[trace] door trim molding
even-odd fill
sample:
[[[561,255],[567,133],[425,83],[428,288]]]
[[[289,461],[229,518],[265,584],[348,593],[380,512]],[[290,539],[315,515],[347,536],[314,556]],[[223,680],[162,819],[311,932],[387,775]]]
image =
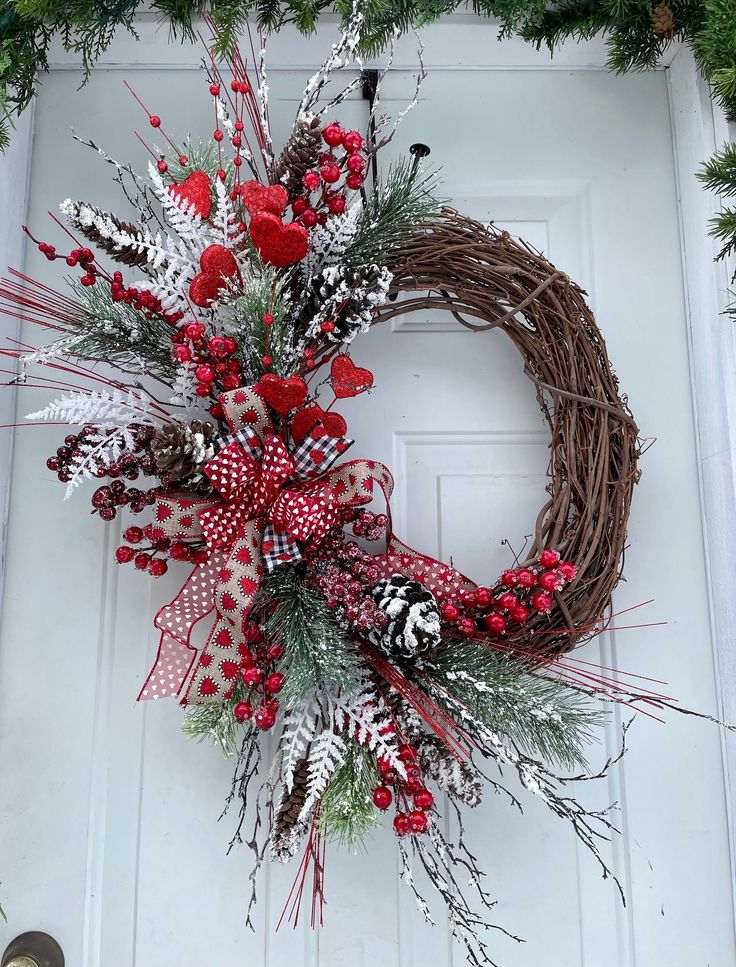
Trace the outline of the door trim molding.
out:
[[[708,222],[720,209],[719,197],[705,190],[693,173],[724,141],[736,139],[736,134],[711,96],[709,86],[699,74],[690,50],[682,46],[669,65],[667,75],[679,213],[684,288],[699,479],[704,550],[710,602],[712,643],[720,716],[727,722],[736,722],[736,598],[733,592],[733,579],[736,572],[736,334],[733,323],[723,315],[734,265],[713,262],[719,247],[708,235]],[[721,730],[731,853],[732,888],[736,915],[736,734]],[[697,660],[698,642],[693,642],[693,660]]]

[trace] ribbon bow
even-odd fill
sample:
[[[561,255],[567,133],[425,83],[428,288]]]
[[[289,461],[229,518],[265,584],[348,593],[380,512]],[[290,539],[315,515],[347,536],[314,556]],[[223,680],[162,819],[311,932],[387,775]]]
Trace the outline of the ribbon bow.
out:
[[[298,559],[340,522],[340,508],[370,503],[376,482],[388,503],[393,489],[393,477],[383,464],[358,459],[333,467],[335,461],[351,444],[350,440],[308,436],[292,455],[275,433],[264,401],[252,387],[226,393],[220,398],[232,433],[204,469],[221,496],[216,500],[192,498],[191,494],[169,493],[157,497],[154,522],[165,536],[178,541],[204,538],[210,552],[207,562],[196,567],[175,599],[158,613],[154,622],[162,634],[156,661],[138,698],[146,699],[181,693],[196,654],[190,638],[195,624],[214,609],[217,617],[187,692],[187,700],[204,701],[222,697],[235,681],[239,665],[239,646],[244,644],[248,618],[265,570]]]

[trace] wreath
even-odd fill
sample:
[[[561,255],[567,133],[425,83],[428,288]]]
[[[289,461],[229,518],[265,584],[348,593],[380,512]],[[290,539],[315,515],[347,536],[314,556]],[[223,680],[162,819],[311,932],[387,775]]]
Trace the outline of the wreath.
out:
[[[367,177],[376,152],[390,142],[418,92],[394,122],[381,114],[379,80],[367,136],[328,117],[360,80],[355,78],[330,99],[323,96],[332,74],[353,65],[362,22],[358,12],[305,89],[292,133],[279,154],[270,137],[264,54],[253,65],[237,51],[224,69],[209,57],[208,81],[218,123],[210,140],[177,142],[134,93],[165,150],[153,145],[146,178],[89,141],[139,212],[132,222],[85,201],[65,200],[60,207],[74,244],[61,249],[28,233],[50,262],[61,261],[77,275],[66,294],[14,271],[0,286],[2,310],[54,332],[53,342],[3,351],[22,362],[19,383],[61,393],[29,419],[74,425],[46,465],[69,490],[94,479],[92,512],[108,523],[131,514],[141,523],[126,521],[116,559],[156,578],[183,564],[184,584],[154,618],[161,642],[139,698],[180,697],[186,736],[212,738],[235,763],[231,796],[240,808],[234,841],[241,841],[248,803],[255,802],[254,863],[300,859],[282,917],[296,921],[306,888],[311,891],[312,923],[323,920],[325,851],[330,840],[355,845],[390,812],[405,879],[428,921],[431,915],[410,871],[420,865],[445,902],[452,930],[473,965],[490,963],[486,914],[495,906],[464,838],[450,842],[439,819],[443,810],[477,806],[487,787],[517,799],[486,766],[502,768],[572,828],[609,877],[596,838],[612,828],[606,811],[587,811],[571,794],[568,770],[584,770],[586,742],[604,719],[603,701],[656,702],[656,693],[632,694],[619,684],[566,665],[558,655],[603,629],[612,591],[620,576],[639,447],[636,428],[582,289],[529,246],[445,208],[435,198],[435,177],[423,170],[421,145],[371,186]],[[496,582],[485,586],[400,541],[390,525],[391,470],[369,458],[350,458],[346,418],[333,407],[373,388],[374,377],[351,357],[354,337],[394,315],[440,308],[470,330],[502,329],[518,348],[551,432],[548,498],[538,515],[528,558],[511,561]],[[279,731],[275,761],[266,764],[263,733]],[[204,649],[191,643],[198,622],[212,624]]]

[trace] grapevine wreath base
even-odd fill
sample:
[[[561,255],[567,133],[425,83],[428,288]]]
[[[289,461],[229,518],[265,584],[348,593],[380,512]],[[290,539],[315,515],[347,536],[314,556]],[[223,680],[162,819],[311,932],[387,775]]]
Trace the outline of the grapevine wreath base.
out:
[[[1,311],[38,325],[52,340],[39,347],[10,345],[3,354],[22,363],[17,383],[61,394],[30,419],[74,425],[46,465],[69,490],[93,480],[92,512],[107,523],[129,515],[115,559],[155,578],[181,565],[182,589],[155,617],[160,649],[139,698],[180,697],[186,736],[212,739],[236,763],[230,798],[240,811],[233,842],[246,841],[255,855],[248,923],[263,862],[300,858],[282,916],[296,924],[305,892],[311,893],[311,923],[323,920],[325,851],[330,840],[354,848],[391,812],[403,876],[428,922],[433,920],[412,870],[423,870],[445,905],[451,929],[473,965],[493,963],[486,931],[494,904],[462,830],[461,809],[476,806],[489,788],[518,806],[510,778],[570,826],[609,877],[598,843],[613,829],[606,810],[587,811],[574,797],[573,777],[592,777],[584,750],[613,700],[661,710],[668,700],[561,654],[602,630],[621,569],[639,449],[637,431],[582,290],[530,247],[441,206],[434,195],[435,178],[422,169],[420,146],[371,184],[376,152],[391,141],[419,91],[394,121],[382,113],[379,81],[366,134],[343,128],[331,115],[361,80],[356,70],[342,90],[324,100],[331,75],[355,66],[363,16],[357,7],[346,30],[305,89],[291,135],[280,152],[271,143],[264,50],[247,60],[238,50],[223,68],[208,51],[206,63],[216,125],[210,140],[176,142],[157,116],[132,92],[164,149],[153,144],[146,178],[90,141],[138,213],[130,220],[73,198],[62,202],[58,248],[29,234],[50,262],[62,261],[72,274],[66,294],[16,272],[0,283]],[[369,458],[348,459],[347,421],[338,409],[373,386],[373,374],[352,360],[353,342],[372,325],[397,315],[443,308],[469,330],[502,329],[519,350],[551,432],[548,499],[538,514],[527,560],[513,560],[494,584],[482,585],[399,541],[390,526],[391,470]],[[195,648],[191,634],[200,620],[211,627],[204,649]],[[458,817],[456,842],[447,839],[443,813]],[[270,763],[264,735],[275,728],[279,737]]]
[[[570,649],[595,626],[607,608],[621,573],[633,488],[638,480],[639,432],[612,369],[603,338],[581,288],[525,243],[450,210],[443,210],[443,219],[428,227],[391,259],[392,293],[403,297],[383,307],[377,314],[376,322],[410,312],[449,311],[459,324],[476,333],[498,328],[507,334],[524,359],[524,371],[534,384],[540,405],[551,432],[548,498],[534,524],[530,561],[548,547],[555,547],[565,559],[577,562],[577,579],[555,598],[556,611],[552,623],[542,615],[507,632],[506,643],[550,654]]]

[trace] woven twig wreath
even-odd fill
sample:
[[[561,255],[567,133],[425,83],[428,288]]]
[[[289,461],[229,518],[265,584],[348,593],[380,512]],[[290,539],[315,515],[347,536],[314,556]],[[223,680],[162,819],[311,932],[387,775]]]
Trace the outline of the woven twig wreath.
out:
[[[536,516],[529,561],[546,547],[556,547],[564,558],[578,563],[578,577],[564,592],[555,594],[556,608],[550,618],[538,615],[525,625],[509,628],[507,645],[551,654],[568,650],[600,624],[621,575],[633,489],[639,478],[637,462],[640,451],[638,430],[609,361],[605,343],[585,298],[585,292],[535,250],[506,233],[446,209],[442,219],[397,253],[391,264],[394,294],[418,293],[387,304],[376,317],[376,322],[413,312],[439,309],[450,312],[459,324],[475,332],[501,328],[520,352],[551,434],[548,490],[549,498]]]

